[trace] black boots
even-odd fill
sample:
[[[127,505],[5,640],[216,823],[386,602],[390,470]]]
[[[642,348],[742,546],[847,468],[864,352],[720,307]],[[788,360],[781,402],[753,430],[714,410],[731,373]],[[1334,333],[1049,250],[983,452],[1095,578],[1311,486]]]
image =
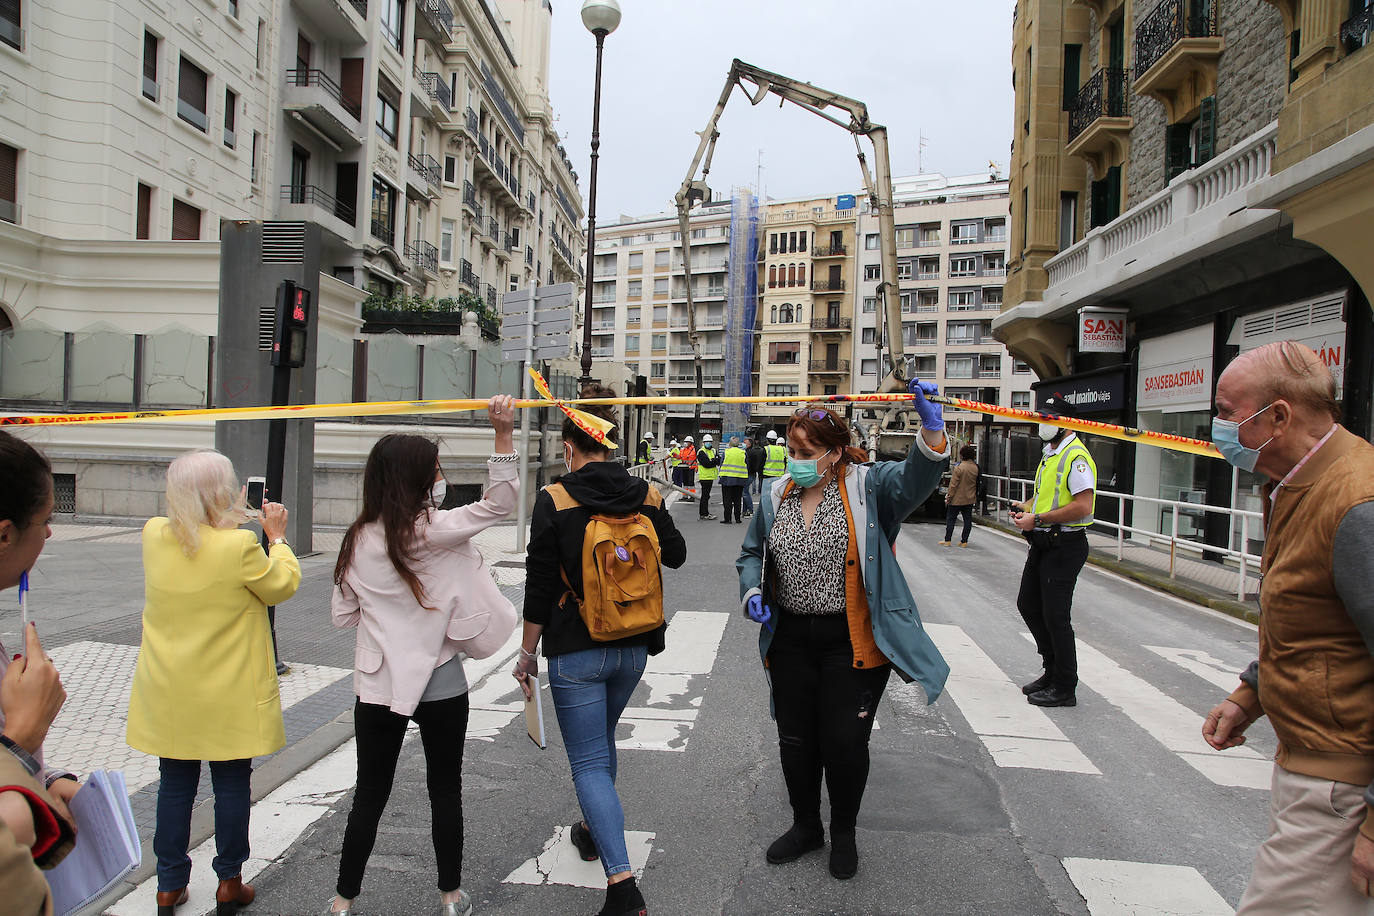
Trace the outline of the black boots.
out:
[[[1034,680],[1026,684],[1021,686],[1021,692],[1027,696],[1045,689],[1049,687],[1051,683],[1051,677],[1048,671],[1047,671]]]
[[[809,852],[822,848],[824,844],[824,832],[819,826],[811,827],[795,824],[769,846],[766,855],[769,864],[783,864],[794,861]]]
[[[596,916],[647,916],[647,907],[643,897],[636,884],[636,880],[632,877],[625,880],[608,885],[604,905]]]
[[[852,830],[848,832],[837,831],[832,826],[831,837],[831,850],[829,864],[830,873],[837,879],[844,880],[852,878],[857,873],[858,855],[855,834]]]
[[[1058,688],[1051,686],[1029,694],[1026,699],[1033,705],[1044,707],[1069,707],[1076,706],[1076,697],[1074,688]]]

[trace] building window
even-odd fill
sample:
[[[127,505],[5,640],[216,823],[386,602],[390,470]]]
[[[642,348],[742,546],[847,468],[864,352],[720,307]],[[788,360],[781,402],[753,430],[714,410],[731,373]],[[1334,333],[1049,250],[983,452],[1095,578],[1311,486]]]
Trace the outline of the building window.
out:
[[[863,359],[861,362],[861,375],[874,376],[877,372],[877,359]]]
[[[870,233],[865,235],[864,246],[866,250],[878,250],[880,247],[880,236],[876,233]]]
[[[651,365],[651,378],[660,380],[666,377],[666,363],[662,362],[653,362]]]
[[[865,313],[876,313],[876,297],[865,297],[862,302],[862,311]]]
[[[1031,409],[1031,392],[1012,392],[1010,406],[1014,408],[1027,410]]]
[[[444,162],[443,181],[448,184],[457,184],[457,157],[452,155],[445,155]]]
[[[793,365],[800,364],[800,342],[774,342],[769,344],[768,357],[769,364]]]
[[[769,265],[768,282],[768,288],[776,288],[777,284],[777,265]]]
[[[1063,91],[1061,107],[1063,111],[1071,111],[1075,107],[1080,87],[1080,63],[1082,46],[1078,44],[1065,44],[1063,58]]]
[[[394,100],[399,97],[385,83],[381,83],[377,97],[378,107],[376,122],[377,131],[388,143],[394,147],[398,145],[399,102]]]
[[[396,192],[390,185],[378,178],[374,178],[371,203],[371,233],[373,237],[394,247],[395,241],[394,235]]]
[[[239,4],[238,0],[228,0],[228,13],[235,19],[239,18]]]
[[[793,306],[789,303],[783,303],[779,309],[777,320],[781,323],[788,324],[793,323],[794,317],[794,313]]]
[[[403,0],[382,0],[380,20],[384,36],[398,52],[404,53],[404,43]]]
[[[638,325],[641,320],[641,309],[638,307],[633,307],[626,310],[626,324]]]
[[[23,50],[22,44],[23,34],[21,9],[23,0],[0,0],[0,40],[18,50]]]
[[[896,248],[900,249],[916,247],[916,231],[914,227],[896,229]]]
[[[136,192],[136,239],[146,240],[151,238],[152,187],[138,182]]]
[[[651,346],[652,350],[657,351],[667,350],[667,334],[651,334]]]
[[[946,343],[951,344],[971,344],[977,342],[977,334],[978,324],[974,322],[960,322],[950,321],[947,326]]]
[[[179,68],[178,99],[178,116],[203,132],[208,132],[207,106],[208,92],[208,77],[205,71],[188,61],[185,57],[181,57]]]
[[[947,378],[956,378],[965,379],[974,377],[974,357],[951,356],[946,358],[945,374]]]
[[[975,291],[971,289],[961,289],[959,290],[951,289],[948,294],[948,306],[950,310],[970,310],[976,308],[976,300]]]
[[[985,233],[984,240],[988,242],[1005,242],[1007,239],[1007,231],[1006,220],[1002,218],[986,220],[984,224]]]
[[[143,70],[142,93],[145,98],[155,102],[159,100],[159,87],[158,83],[160,40],[156,35],[149,31],[145,30],[143,48]],[[0,0],[0,7],[4,7],[3,0]]]
[[[643,284],[641,280],[630,280],[627,284],[627,298],[634,299],[640,299],[643,295]]]
[[[870,327],[866,327],[861,330],[861,343],[866,344],[871,344],[875,343],[876,337],[876,328]]]
[[[978,223],[953,223],[951,227],[952,238],[951,243],[956,245],[963,244],[973,244],[978,242]]]
[[[937,246],[940,242],[940,227],[938,223],[933,225],[928,225],[920,227],[920,233],[919,240],[921,247]]]
[[[1058,250],[1063,251],[1077,242],[1078,212],[1078,194],[1074,192],[1060,192]]]
[[[668,320],[668,307],[666,306],[653,306],[653,312],[652,319],[655,324],[666,324]]]
[[[977,263],[975,258],[971,257],[950,257],[950,277],[968,277],[977,275]]]
[[[236,146],[236,112],[238,100],[237,94],[231,90],[226,88],[225,99],[224,126],[224,132],[223,143],[228,148],[233,150]]]
[[[655,259],[654,264],[655,268],[667,268],[669,265],[669,258],[670,254],[668,250],[657,250],[655,253]]]
[[[174,199],[172,207],[172,240],[200,240],[202,210],[185,202]]]
[[[642,270],[644,258],[643,252],[631,252],[628,257],[628,270]]]
[[[18,149],[4,144],[0,143],[0,220],[17,224],[19,220],[19,213],[17,187],[18,179]]]
[[[451,264],[453,260],[453,246],[456,228],[455,221],[450,219],[441,219],[440,248],[439,258],[441,263]]]
[[[657,278],[654,282],[654,297],[668,296],[669,292],[669,282],[668,278]]]
[[[864,271],[864,277],[865,281],[875,281],[881,279],[881,264],[870,264],[865,266]]]
[[[982,289],[982,304],[1000,306],[1003,302],[1003,289],[1000,287],[987,287]]]
[[[1091,182],[1091,224],[1093,228],[1108,224],[1120,215],[1121,183],[1121,170],[1119,165],[1108,168],[1105,178]]]
[[[768,397],[795,397],[799,395],[799,385],[795,384],[768,384],[766,390]]]
[[[640,345],[639,342],[640,338],[640,334],[626,334],[624,338],[626,353],[637,353]]]
[[[897,267],[897,276],[898,280],[910,280],[913,276],[913,263],[910,259],[899,261]]]
[[[258,17],[256,32],[255,55],[255,65],[258,70],[263,69],[266,33],[266,24],[264,19]]]

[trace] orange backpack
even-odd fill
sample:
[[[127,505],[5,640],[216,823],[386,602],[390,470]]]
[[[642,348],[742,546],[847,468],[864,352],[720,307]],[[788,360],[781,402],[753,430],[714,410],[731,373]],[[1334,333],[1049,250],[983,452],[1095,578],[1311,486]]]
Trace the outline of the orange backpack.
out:
[[[657,533],[650,520],[642,512],[630,516],[592,515],[585,530],[581,563],[583,594],[579,597],[572,587],[565,570],[559,569],[568,590],[564,597],[573,596],[592,640],[611,641],[648,632],[664,624],[660,547]],[[560,483],[546,487],[558,511],[582,505]],[[656,489],[650,486],[644,508],[657,508],[663,502]]]

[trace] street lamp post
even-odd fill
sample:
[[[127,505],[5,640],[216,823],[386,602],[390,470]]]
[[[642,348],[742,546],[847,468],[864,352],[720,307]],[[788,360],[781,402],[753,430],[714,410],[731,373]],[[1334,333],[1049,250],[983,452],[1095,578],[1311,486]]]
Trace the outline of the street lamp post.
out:
[[[586,250],[586,277],[581,364],[582,374],[580,384],[585,385],[591,381],[592,347],[591,343],[593,282],[593,266],[595,239],[597,182],[600,139],[599,134],[602,58],[604,39],[619,26],[622,11],[617,0],[585,0],[581,9],[581,18],[585,26],[596,38],[596,60],[588,201],[588,224]]]

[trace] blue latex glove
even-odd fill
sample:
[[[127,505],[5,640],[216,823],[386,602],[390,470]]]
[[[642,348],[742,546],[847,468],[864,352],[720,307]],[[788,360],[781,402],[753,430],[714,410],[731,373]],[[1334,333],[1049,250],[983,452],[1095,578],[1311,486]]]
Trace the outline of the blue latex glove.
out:
[[[749,597],[745,603],[745,612],[747,617],[756,622],[761,623],[766,623],[772,616],[771,609],[768,605],[764,604],[761,595],[756,594]]]
[[[943,430],[945,426],[942,410],[942,405],[932,403],[926,399],[925,395],[934,395],[939,393],[938,384],[931,382],[926,382],[911,378],[908,383],[908,391],[915,396],[913,405],[920,417],[924,428],[936,432]]]

